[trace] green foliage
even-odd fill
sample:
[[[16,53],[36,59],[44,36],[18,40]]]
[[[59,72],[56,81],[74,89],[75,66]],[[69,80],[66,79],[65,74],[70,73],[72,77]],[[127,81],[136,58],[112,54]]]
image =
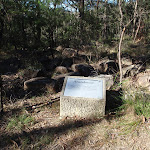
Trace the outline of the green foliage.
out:
[[[128,122],[127,120],[125,123],[125,121],[119,124],[121,127],[122,125],[122,131],[121,129],[120,135],[126,135],[133,132],[135,129],[136,131],[137,126],[140,125],[141,121],[142,120],[138,119],[133,121]]]
[[[26,149],[30,146],[29,145],[31,142],[29,137],[23,136],[24,137],[20,138],[21,145],[21,149]]]
[[[30,126],[30,125],[34,124],[34,118],[29,115],[25,114],[17,116],[15,116],[9,119],[8,125],[7,126],[7,130],[11,129],[15,130],[13,129],[21,131],[22,130],[26,128],[26,126]]]
[[[138,115],[142,115],[147,118],[149,118],[150,116],[150,112],[149,114],[150,110],[150,99],[147,97],[143,95],[145,94],[139,94],[135,95],[135,103],[134,107],[135,109],[135,113]]]
[[[46,145],[52,142],[53,140],[53,135],[49,133],[49,134],[44,135],[41,137],[40,138],[39,143],[42,145]]]
[[[140,115],[142,115],[147,118],[150,118],[150,99],[149,95],[147,95],[141,92],[134,92],[136,93],[128,94],[127,94],[122,97],[123,105],[119,107],[121,108],[119,109],[126,109],[130,108],[130,107],[134,109],[135,114]]]
[[[92,41],[101,41],[101,43],[113,46],[113,42],[118,40],[120,35],[120,17],[119,12],[118,3],[114,3],[109,1],[106,2],[100,1],[97,8],[97,1],[88,2],[84,0],[84,17],[80,18],[79,4],[76,0],[74,2],[62,0],[20,0],[16,1],[10,0],[3,0],[0,4],[0,40],[1,38],[0,44],[3,49],[10,51],[13,49],[18,50],[38,50],[47,49],[47,47],[55,48],[56,46],[61,45],[68,47],[80,47],[83,45],[88,45],[92,44]],[[150,19],[148,14],[150,7],[148,0],[144,0],[146,1],[140,2],[139,0],[137,9],[138,15],[139,15],[142,10],[142,17],[141,24],[142,28],[139,30],[138,37],[144,36],[148,43],[149,39],[149,31]],[[132,20],[134,15],[134,11],[135,1],[126,2],[122,0],[123,22],[123,26],[131,20]],[[134,28],[137,29],[139,17],[137,16],[135,26],[133,22],[127,27],[125,32],[130,38]]]

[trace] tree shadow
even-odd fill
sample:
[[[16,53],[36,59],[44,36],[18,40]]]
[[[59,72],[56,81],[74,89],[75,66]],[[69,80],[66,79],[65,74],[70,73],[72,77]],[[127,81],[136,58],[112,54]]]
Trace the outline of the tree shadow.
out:
[[[115,112],[123,103],[121,98],[122,94],[121,95],[122,91],[122,90],[117,91],[113,90],[107,90],[106,93],[106,113],[113,112]]]
[[[0,61],[0,73],[2,74],[6,74],[11,72],[12,73],[16,73],[21,66],[22,66],[22,62],[16,57],[11,57],[7,59],[5,59]]]
[[[114,118],[114,116],[108,115],[105,116],[100,118],[92,118],[76,120],[77,119],[71,120],[65,120],[60,122],[62,123],[57,126],[52,126],[35,129],[26,131],[27,130],[22,130],[22,132],[20,133],[2,133],[0,136],[0,148],[3,149],[4,149],[9,146],[12,145],[12,141],[16,141],[14,142],[17,143],[18,146],[21,146],[21,142],[25,137],[29,139],[29,143],[27,144],[34,144],[44,136],[50,136],[51,141],[49,142],[53,142],[53,141],[57,136],[57,138],[61,135],[65,134],[69,131],[72,131],[81,128],[86,127],[99,123],[104,119],[108,120],[109,121]],[[73,143],[76,141],[84,140],[88,135],[86,134],[84,134],[83,137],[81,137],[74,139],[71,141],[69,142]],[[69,143],[68,147],[72,146]]]
[[[76,136],[72,139],[67,141],[67,142],[64,146],[65,149],[68,150],[72,149],[77,146],[84,145],[86,139],[88,138],[90,131],[87,131],[85,132],[80,135]]]

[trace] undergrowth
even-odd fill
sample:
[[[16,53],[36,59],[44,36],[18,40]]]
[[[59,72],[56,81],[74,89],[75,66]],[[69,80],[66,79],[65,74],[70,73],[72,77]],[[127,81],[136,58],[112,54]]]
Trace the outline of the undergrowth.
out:
[[[119,110],[127,110],[127,109],[132,107],[134,110],[135,114],[141,116],[141,115],[145,117],[146,118],[150,118],[150,96],[139,90],[137,91],[136,91],[131,94],[132,93],[128,93],[124,94],[121,98],[122,98],[123,105],[119,107]]]
[[[23,130],[27,127],[34,124],[34,122],[35,122],[33,117],[31,115],[23,114],[21,115],[15,116],[10,118],[7,126],[7,130],[15,130],[19,131]]]

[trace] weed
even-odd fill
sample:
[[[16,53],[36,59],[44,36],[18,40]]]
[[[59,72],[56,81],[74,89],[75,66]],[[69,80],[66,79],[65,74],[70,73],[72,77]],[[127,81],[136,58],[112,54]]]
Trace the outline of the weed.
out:
[[[138,115],[142,115],[147,118],[150,118],[150,112],[149,114],[150,110],[150,99],[148,99],[142,94],[137,94],[135,97],[135,103],[134,107],[135,109],[135,113]]]
[[[30,125],[34,124],[34,118],[29,115],[25,114],[22,115],[16,116],[15,116],[9,119],[9,122],[7,126],[7,130],[13,129],[20,130],[18,131],[25,129],[25,127],[29,126]]]
[[[40,142],[42,145],[46,145],[52,142],[53,140],[52,136],[49,132],[49,135],[45,135],[40,138]]]
[[[124,122],[119,125],[122,127],[120,134],[121,135],[126,135],[130,133],[131,133],[136,130],[137,126],[140,125],[141,121],[141,119],[139,119],[129,122],[124,121]]]
[[[37,150],[35,149],[41,149],[42,147],[47,145],[53,142],[54,138],[53,134],[52,134],[48,132],[49,133],[45,133],[47,134],[41,136],[37,136],[35,142],[34,140],[33,149]]]
[[[125,110],[130,107],[131,109],[131,106],[134,110],[135,114],[140,115],[142,115],[147,118],[150,118],[150,100],[149,96],[147,96],[142,92],[136,91],[131,94],[129,94],[125,95],[125,94],[121,97],[122,99],[123,105],[118,108],[121,110],[125,109],[123,110]]]
[[[23,149],[27,149],[27,148],[31,142],[29,137],[25,137],[25,136],[21,138],[20,137],[21,143],[21,148]]]

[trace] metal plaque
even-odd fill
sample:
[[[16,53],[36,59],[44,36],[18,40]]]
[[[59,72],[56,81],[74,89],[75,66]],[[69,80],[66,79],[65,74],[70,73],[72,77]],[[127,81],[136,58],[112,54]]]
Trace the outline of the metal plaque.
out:
[[[90,98],[103,99],[103,80],[94,79],[90,79],[76,78],[68,78],[66,84],[64,92],[64,96],[79,97]]]

